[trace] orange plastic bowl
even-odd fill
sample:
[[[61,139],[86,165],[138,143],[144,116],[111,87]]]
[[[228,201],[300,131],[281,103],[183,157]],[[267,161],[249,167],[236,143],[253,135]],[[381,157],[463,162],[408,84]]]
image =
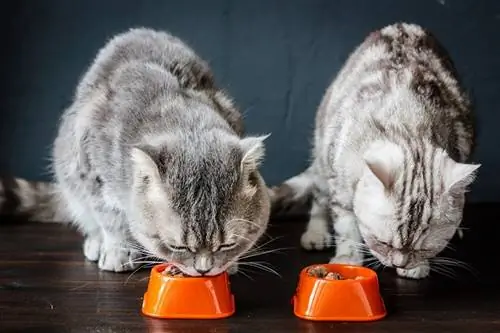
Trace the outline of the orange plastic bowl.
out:
[[[364,267],[335,264],[325,264],[323,265],[330,272],[337,272],[343,276],[346,280],[327,280],[322,278],[312,277],[307,274],[308,270],[316,265],[306,267],[301,271],[297,289],[292,301],[295,315],[300,318],[315,321],[373,321],[381,319],[386,316],[386,311],[384,303],[379,291],[379,285],[377,275],[373,270]]]
[[[180,319],[218,319],[228,317],[235,313],[234,298],[231,293],[228,274],[224,272],[220,275],[207,277],[170,277],[163,274],[163,272],[170,264],[161,264],[152,268],[149,281],[148,287],[144,297],[142,308],[142,313],[148,316],[157,318]]]

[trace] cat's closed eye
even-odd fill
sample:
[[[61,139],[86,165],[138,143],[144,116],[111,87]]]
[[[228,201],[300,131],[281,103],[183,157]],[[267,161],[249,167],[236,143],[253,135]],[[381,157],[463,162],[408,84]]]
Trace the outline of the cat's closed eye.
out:
[[[176,245],[166,244],[166,247],[173,252],[185,252],[189,251],[192,252],[191,249],[185,246],[180,246]]]
[[[219,245],[215,252],[221,251],[225,251],[230,250],[236,247],[237,245],[237,243],[233,242],[232,243],[228,243]]]
[[[387,242],[379,240],[380,239],[375,240],[381,245],[385,246],[386,247],[392,247],[392,245]]]

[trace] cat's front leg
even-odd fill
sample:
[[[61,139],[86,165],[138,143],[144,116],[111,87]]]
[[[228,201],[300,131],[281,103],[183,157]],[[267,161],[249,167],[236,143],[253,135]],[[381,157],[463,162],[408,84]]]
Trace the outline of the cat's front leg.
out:
[[[301,246],[306,250],[322,250],[332,246],[332,237],[329,231],[328,224],[328,216],[327,209],[322,202],[315,198],[313,201],[310,212],[310,216],[306,230],[301,237]]]
[[[398,275],[405,278],[412,279],[422,279],[428,277],[430,273],[430,265],[428,261],[425,261],[425,262],[418,266],[414,268],[410,269],[403,269],[397,268],[396,270]]]
[[[79,212],[75,215],[79,217],[72,220],[84,234],[83,251],[84,255],[86,259],[93,262],[97,262],[100,256],[102,241],[102,230],[101,226],[97,223],[89,212],[90,212],[89,208],[80,206],[79,206],[77,201],[72,201],[70,206],[73,212]]]
[[[330,263],[347,264],[361,266],[363,263],[363,254],[360,248],[362,240],[357,224],[357,218],[353,212],[344,208],[336,202],[332,202],[331,209],[334,230],[335,232],[336,252],[335,256],[331,258]]]
[[[101,227],[101,240],[98,263],[98,267],[103,271],[122,272],[133,270],[140,266],[138,262],[140,254],[132,245],[128,235],[128,224],[124,213],[108,208],[99,207],[95,211],[95,218],[99,223]]]
[[[85,235],[83,246],[83,252],[85,257],[90,261],[94,262],[98,261],[100,256],[102,243],[103,242],[102,237],[102,233],[100,229],[91,232]]]

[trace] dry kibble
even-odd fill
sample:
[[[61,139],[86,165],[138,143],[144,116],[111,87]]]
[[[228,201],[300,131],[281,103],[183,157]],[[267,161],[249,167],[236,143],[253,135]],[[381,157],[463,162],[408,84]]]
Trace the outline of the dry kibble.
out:
[[[327,276],[328,272],[326,268],[323,266],[319,265],[313,267],[308,270],[308,275],[312,277],[323,278]]]
[[[168,266],[162,273],[162,274],[170,277],[185,277],[186,275],[178,268],[174,266]]]
[[[319,278],[323,278],[329,280],[343,280],[350,279],[359,280],[363,279],[362,277],[358,276],[357,276],[353,278],[347,278],[343,277],[340,273],[336,272],[329,272],[326,267],[321,265],[318,265],[311,268],[307,272],[309,276]]]
[[[328,280],[341,280],[345,279],[341,276],[341,274],[334,272],[329,272],[326,276],[325,278]]]

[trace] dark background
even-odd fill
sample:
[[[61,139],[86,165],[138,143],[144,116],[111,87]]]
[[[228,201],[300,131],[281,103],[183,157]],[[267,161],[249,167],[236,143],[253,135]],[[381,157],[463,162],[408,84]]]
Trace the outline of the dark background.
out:
[[[476,103],[479,122],[478,146],[473,160],[483,164],[471,195],[471,201],[499,201],[500,178],[496,172],[500,167],[500,155],[496,154],[500,133],[499,123],[500,93],[498,81],[500,74],[500,0],[405,0],[356,0],[273,0],[233,1],[229,0],[137,1],[124,0],[92,1],[86,0],[28,1],[4,1],[0,16],[2,30],[1,55],[0,173],[16,175],[32,179],[50,179],[47,170],[50,147],[55,135],[58,119],[64,107],[68,105],[78,80],[97,52],[112,35],[136,26],[145,26],[167,30],[183,39],[211,64],[220,85],[228,90],[246,115],[246,125],[249,133],[273,133],[267,142],[268,155],[262,171],[268,183],[275,184],[302,170],[308,162],[314,113],[324,91],[348,55],[370,31],[398,21],[418,23],[434,32],[451,54],[466,86]]]

